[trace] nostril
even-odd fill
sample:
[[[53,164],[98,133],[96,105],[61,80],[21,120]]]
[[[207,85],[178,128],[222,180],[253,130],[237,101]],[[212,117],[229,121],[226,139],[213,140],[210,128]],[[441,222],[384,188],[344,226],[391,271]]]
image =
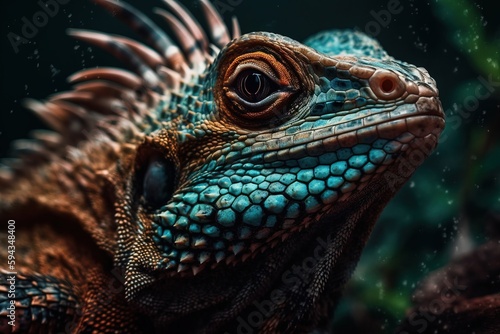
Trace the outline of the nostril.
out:
[[[386,70],[377,70],[372,75],[369,80],[370,87],[375,95],[380,99],[387,100],[391,100],[396,99],[402,96],[406,90],[406,86],[404,82],[394,73]]]

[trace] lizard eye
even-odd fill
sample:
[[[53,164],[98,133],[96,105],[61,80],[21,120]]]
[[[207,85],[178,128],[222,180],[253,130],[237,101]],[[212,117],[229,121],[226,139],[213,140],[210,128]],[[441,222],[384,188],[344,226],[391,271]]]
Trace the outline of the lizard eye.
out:
[[[234,88],[239,97],[250,103],[257,103],[265,99],[278,90],[278,85],[271,80],[271,79],[261,72],[257,70],[252,70],[248,69],[250,70],[245,70],[236,77],[235,87]]]
[[[221,93],[216,97],[221,103],[221,110],[232,122],[251,128],[266,126],[273,126],[280,124],[293,117],[293,102],[297,96],[305,91],[301,88],[301,83],[297,75],[297,69],[287,60],[278,58],[271,53],[260,51],[255,51],[232,58],[230,57],[221,67],[223,74],[217,86],[216,94]]]

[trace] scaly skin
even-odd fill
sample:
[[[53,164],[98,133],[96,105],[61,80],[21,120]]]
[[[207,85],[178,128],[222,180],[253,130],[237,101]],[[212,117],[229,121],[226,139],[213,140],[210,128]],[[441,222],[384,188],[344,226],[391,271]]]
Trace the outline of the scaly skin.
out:
[[[372,38],[350,31],[331,31],[317,35],[303,44],[279,35],[261,32],[239,36],[237,25],[232,42],[220,18],[206,0],[202,2],[215,44],[223,49],[213,54],[196,22],[175,2],[166,3],[181,21],[166,12],[159,12],[180,36],[182,52],[153,23],[128,5],[102,0],[96,1],[132,26],[153,49],[121,37],[78,31],[71,34],[107,50],[126,62],[134,73],[108,69],[87,70],[72,77],[76,91],[55,95],[46,103],[32,102],[28,105],[60,134],[36,133],[36,141],[16,143],[24,154],[2,177],[1,221],[14,220],[16,230],[16,280],[24,282],[16,290],[16,323],[21,332],[135,333],[144,332],[212,333],[257,330],[262,333],[302,332],[323,325],[331,315],[343,286],[354,268],[373,225],[388,201],[435,147],[445,122],[434,81],[424,69],[393,59]],[[1,331],[9,332],[8,271],[2,272],[0,289]],[[7,263],[7,230],[1,234],[2,264]]]

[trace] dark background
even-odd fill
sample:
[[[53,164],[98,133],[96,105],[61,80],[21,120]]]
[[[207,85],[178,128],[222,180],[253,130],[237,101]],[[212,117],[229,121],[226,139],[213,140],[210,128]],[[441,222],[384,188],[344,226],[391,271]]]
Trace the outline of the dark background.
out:
[[[402,12],[392,15],[388,24],[378,24],[373,13],[386,9],[392,0],[306,1],[220,0],[219,4],[229,5],[222,17],[229,23],[232,15],[238,16],[243,32],[265,30],[285,35],[300,41],[319,31],[334,28],[357,28],[364,32],[368,26],[392,57],[426,68],[437,81],[444,109],[450,119],[439,148],[408,183],[385,211],[375,230],[336,316],[336,326],[340,331],[381,333],[391,331],[410,306],[410,294],[420,279],[452,258],[489,239],[489,231],[500,223],[500,128],[500,85],[493,87],[491,95],[484,99],[474,101],[474,90],[481,86],[481,78],[500,82],[500,27],[499,23],[500,1],[401,1]],[[66,28],[85,28],[137,37],[119,21],[89,1],[69,0],[27,44],[21,44],[16,54],[8,38],[10,32],[20,35],[24,17],[31,21],[33,14],[41,9],[37,1],[2,2],[1,20],[1,65],[0,157],[8,156],[9,143],[14,139],[27,138],[29,130],[45,127],[32,113],[21,106],[24,97],[42,99],[56,92],[69,89],[65,77],[82,68],[120,64],[103,51],[72,39],[65,34]],[[161,1],[129,1],[165,27],[152,13],[153,6],[163,7]],[[203,23],[198,1],[182,1]]]

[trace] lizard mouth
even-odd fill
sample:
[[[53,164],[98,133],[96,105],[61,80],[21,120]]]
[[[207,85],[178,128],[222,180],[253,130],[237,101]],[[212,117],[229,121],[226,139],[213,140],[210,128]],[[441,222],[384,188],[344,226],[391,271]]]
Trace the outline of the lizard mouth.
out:
[[[344,147],[353,147],[359,144],[370,144],[374,138],[390,140],[395,140],[405,144],[416,138],[422,138],[432,134],[437,139],[444,128],[445,122],[444,118],[445,116],[441,104],[438,98],[434,96],[428,97],[421,97],[414,103],[407,103],[403,102],[390,108],[386,106],[374,108],[372,106],[369,113],[359,112],[359,116],[355,117],[348,114],[336,117],[332,121],[334,125],[326,126],[314,130],[314,141],[321,144],[324,151],[335,151]]]
[[[423,138],[433,134],[437,138],[444,128],[445,122],[444,115],[441,104],[437,98],[433,97],[421,97],[416,103],[408,108],[408,105],[401,106],[390,112],[391,118],[388,120],[375,125],[377,129],[377,133],[382,137],[397,139],[399,134],[406,133],[410,133],[416,138]]]
[[[338,112],[328,117],[315,115],[291,127],[281,129],[281,135],[277,136],[271,131],[256,135],[254,142],[245,149],[238,155],[226,157],[225,162],[227,164],[250,160],[263,154],[265,163],[270,163],[294,159],[298,160],[308,156],[319,156],[325,153],[334,153],[343,148],[349,148],[359,145],[371,145],[378,139],[389,141],[396,140],[404,144],[418,137],[422,137],[431,134],[436,140],[444,128],[444,113],[436,91],[432,87],[424,89],[422,97],[414,94],[407,95],[405,99],[391,104],[392,105],[380,103],[369,105],[362,109]]]

